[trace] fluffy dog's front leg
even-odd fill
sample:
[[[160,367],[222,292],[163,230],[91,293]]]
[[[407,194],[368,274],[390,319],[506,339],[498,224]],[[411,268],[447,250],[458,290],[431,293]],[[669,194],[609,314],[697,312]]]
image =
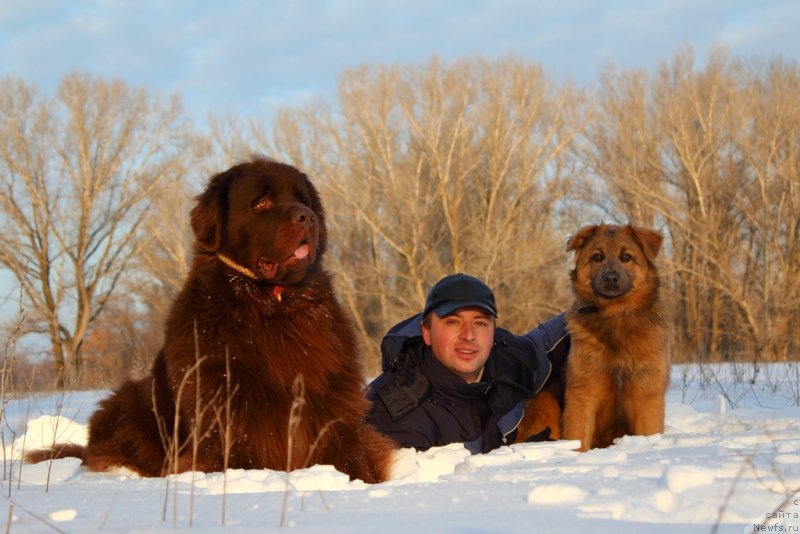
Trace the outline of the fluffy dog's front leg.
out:
[[[569,387],[565,395],[565,408],[563,418],[563,438],[569,440],[579,440],[582,446],[577,450],[584,451],[590,450],[595,430],[598,406],[591,396],[585,394],[585,388],[575,387]]]
[[[625,399],[625,407],[630,425],[630,430],[633,435],[647,436],[664,432],[665,406],[664,394],[637,395],[638,391],[633,393]]]

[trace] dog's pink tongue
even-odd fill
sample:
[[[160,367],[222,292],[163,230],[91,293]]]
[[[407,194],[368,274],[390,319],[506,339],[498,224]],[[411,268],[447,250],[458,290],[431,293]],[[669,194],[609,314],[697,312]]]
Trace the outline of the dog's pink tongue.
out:
[[[298,259],[302,259],[309,255],[309,245],[307,244],[302,244],[302,245],[298,247],[295,251],[293,255]]]

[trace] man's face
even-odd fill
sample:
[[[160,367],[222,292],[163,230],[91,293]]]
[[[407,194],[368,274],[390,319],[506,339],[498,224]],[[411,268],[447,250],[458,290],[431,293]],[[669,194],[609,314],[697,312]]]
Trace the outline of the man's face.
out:
[[[493,346],[495,325],[494,317],[479,307],[461,308],[444,317],[439,317],[434,313],[430,313],[430,327],[423,323],[422,330],[425,343],[431,347],[432,354],[442,365],[469,383],[476,382]]]

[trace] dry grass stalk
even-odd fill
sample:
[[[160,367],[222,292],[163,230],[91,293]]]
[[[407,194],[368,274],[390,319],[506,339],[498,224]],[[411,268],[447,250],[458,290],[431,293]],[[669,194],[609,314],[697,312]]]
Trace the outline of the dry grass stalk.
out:
[[[10,532],[11,521],[13,518],[11,509],[16,508],[22,511],[44,525],[52,531],[62,534],[66,534],[65,532],[43,517],[21,505],[9,497],[3,496],[4,499],[10,504],[9,515],[9,520],[7,525],[6,532]]]
[[[305,384],[302,374],[298,374],[293,382],[292,389],[293,401],[290,410],[288,425],[288,438],[287,459],[285,481],[285,488],[282,502],[279,528],[284,526],[290,488],[290,476],[293,466],[293,459],[294,437],[302,421],[302,411],[306,404],[305,395]],[[305,467],[310,465],[315,451],[321,440],[327,433],[334,424],[342,421],[339,417],[326,423],[320,431],[310,446],[305,459],[299,467]],[[322,499],[326,509],[329,509],[327,503]]]
[[[223,487],[221,507],[221,525],[225,526],[226,520],[227,478],[227,473],[230,457],[230,452],[233,444],[232,427],[232,420],[234,413],[232,405],[233,398],[238,390],[238,385],[232,388],[231,379],[230,356],[227,346],[225,350],[226,358],[226,374],[224,416],[220,407],[215,406],[215,414],[218,428],[222,430],[219,434],[223,451]]]

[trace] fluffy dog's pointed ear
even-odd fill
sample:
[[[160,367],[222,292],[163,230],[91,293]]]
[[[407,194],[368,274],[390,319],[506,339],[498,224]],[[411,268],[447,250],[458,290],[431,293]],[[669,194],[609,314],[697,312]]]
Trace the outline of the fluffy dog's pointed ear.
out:
[[[635,226],[631,224],[628,224],[628,229],[641,246],[644,253],[648,260],[652,262],[658,256],[663,240],[663,235],[661,232],[648,228]]]
[[[195,244],[198,251],[208,253],[216,252],[220,245],[224,226],[227,216],[227,194],[228,188],[236,172],[237,166],[229,170],[212,177],[205,191],[196,197],[197,202],[190,215],[190,221],[196,240]]]
[[[568,239],[565,249],[568,252],[578,250],[583,247],[587,240],[598,231],[601,225],[590,225],[582,228],[575,234]]]

